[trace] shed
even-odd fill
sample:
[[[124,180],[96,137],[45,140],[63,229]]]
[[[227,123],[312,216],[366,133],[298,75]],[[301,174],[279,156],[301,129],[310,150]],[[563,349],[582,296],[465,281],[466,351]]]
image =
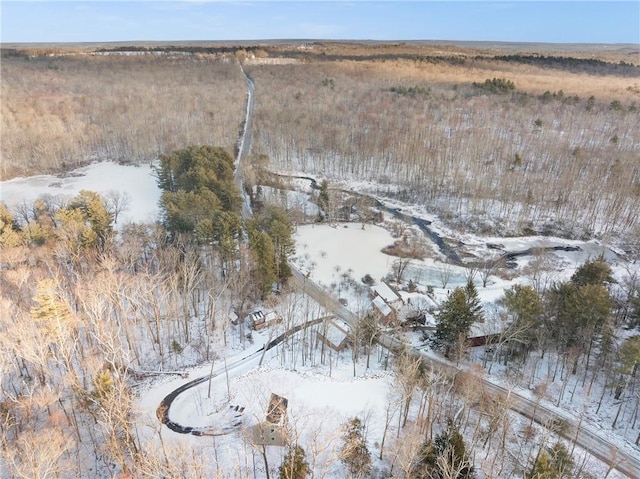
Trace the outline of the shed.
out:
[[[270,445],[283,447],[286,443],[286,435],[283,427],[269,422],[262,422],[255,425],[251,428],[252,438],[252,442],[257,445]]]
[[[288,399],[284,397],[278,395],[274,393],[271,393],[267,412],[266,421],[272,424],[280,424],[286,422],[286,414],[288,406]]]
[[[284,446],[287,442],[287,435],[286,431],[288,399],[275,393],[271,393],[265,420],[251,427],[252,442],[257,445],[265,445]]]

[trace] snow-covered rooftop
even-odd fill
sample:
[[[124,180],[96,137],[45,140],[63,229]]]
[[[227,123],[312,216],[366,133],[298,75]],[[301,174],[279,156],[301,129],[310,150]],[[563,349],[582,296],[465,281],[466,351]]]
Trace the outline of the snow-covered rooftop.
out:
[[[373,299],[373,303],[376,308],[381,312],[383,316],[386,316],[392,312],[392,308],[386,303],[382,297],[378,296],[377,296]]]
[[[401,299],[400,296],[383,281],[373,286],[372,285],[372,290],[376,292],[378,296],[382,297],[386,303],[390,303],[394,303],[393,302]]]

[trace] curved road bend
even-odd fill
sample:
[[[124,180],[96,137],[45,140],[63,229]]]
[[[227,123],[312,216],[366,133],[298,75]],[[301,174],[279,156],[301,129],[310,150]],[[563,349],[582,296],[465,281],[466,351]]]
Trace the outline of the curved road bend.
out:
[[[240,359],[226,365],[226,368],[220,368],[212,373],[195,379],[186,383],[174,390],[162,399],[156,411],[156,415],[162,424],[166,425],[170,429],[175,432],[183,434],[190,434],[198,436],[207,435],[221,435],[222,433],[215,434],[211,432],[211,427],[189,426],[182,425],[170,419],[169,414],[172,404],[178,396],[188,390],[224,373],[224,372],[242,365],[248,361],[258,359],[262,356],[263,352],[268,351],[303,329],[320,323],[330,317],[326,316],[309,321],[290,329],[272,340],[254,352]]]
[[[487,392],[495,397],[508,399],[511,410],[544,426],[554,421],[562,421],[570,426],[564,437],[569,440],[575,440],[577,445],[605,463],[612,466],[621,473],[633,479],[640,479],[640,454],[634,455],[617,447],[617,445],[600,436],[589,428],[584,426],[579,426],[574,417],[542,405],[515,392],[494,383],[483,377],[478,377]],[[327,313],[331,313],[348,323],[352,327],[356,325],[357,317],[323,289],[290,264],[293,274],[293,279],[301,289],[326,309]],[[434,357],[414,349],[414,353],[418,355],[430,365],[452,377],[465,369],[456,366],[443,358]],[[378,341],[381,345],[393,351],[398,349],[401,344],[399,340],[388,334],[383,334]]]
[[[253,111],[255,86],[253,81],[249,78],[243,68],[239,61],[239,67],[245,81],[247,88],[247,100],[245,112],[245,116],[237,146],[238,147],[237,156],[235,160],[235,168],[234,179],[243,197],[242,213],[243,217],[250,217],[252,213],[249,198],[244,189],[242,174],[242,160],[248,153],[250,146],[251,132],[250,128],[251,118]],[[179,433],[200,435],[204,432],[202,428],[187,426],[183,426],[170,420],[169,417],[169,411],[172,403],[182,393],[206,381],[211,377],[215,377],[225,370],[223,369],[211,374],[191,381],[183,385],[166,396],[161,402],[156,411],[157,416],[160,421],[174,431]],[[275,345],[273,341],[255,352],[230,365],[227,365],[227,369],[235,367],[261,354],[265,349],[269,349]]]

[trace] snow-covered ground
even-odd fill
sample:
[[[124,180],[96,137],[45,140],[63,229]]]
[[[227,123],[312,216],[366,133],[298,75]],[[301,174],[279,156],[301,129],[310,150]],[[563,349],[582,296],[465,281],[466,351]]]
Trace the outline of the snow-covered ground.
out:
[[[357,377],[353,376],[350,352],[334,353],[321,365],[317,356],[303,365],[300,359],[295,367],[281,358],[294,354],[295,342],[291,341],[268,354],[261,368],[253,361],[240,364],[229,370],[228,379],[219,370],[225,363],[232,364],[267,342],[268,331],[253,332],[253,342],[242,352],[225,352],[219,355],[213,368],[219,373],[213,381],[210,400],[207,381],[179,397],[171,411],[171,418],[186,425],[215,428],[229,419],[228,405],[244,406],[244,426],[251,426],[263,418],[269,394],[273,392],[289,398],[292,421],[302,436],[308,452],[319,454],[318,470],[326,473],[326,478],[339,478],[343,472],[339,462],[322,462],[322,457],[335,457],[328,453],[339,447],[339,424],[356,415],[367,418],[367,437],[372,450],[381,441],[385,409],[393,376],[384,369],[385,361],[372,361],[372,368],[365,372],[362,360],[357,364]],[[345,298],[350,307],[356,300],[362,306],[362,290],[357,292],[354,283],[363,288],[361,278],[369,273],[376,282],[389,275],[394,258],[379,251],[396,240],[385,227],[351,223],[330,226],[323,224],[300,226],[296,232],[297,252],[295,262],[310,278]],[[160,193],[150,166],[124,166],[113,163],[96,163],[64,177],[42,176],[16,179],[0,183],[0,199],[11,208],[33,200],[44,194],[73,196],[83,189],[104,193],[114,190],[129,193],[131,200],[119,223],[151,221],[157,217]],[[584,260],[604,255],[620,278],[629,266],[615,251],[596,241],[569,241],[558,238],[541,237],[519,238],[480,237],[453,231],[432,215],[433,229],[443,236],[459,243],[468,254],[478,258],[496,254],[496,250],[486,248],[488,243],[500,245],[500,250],[511,252],[544,246],[579,246],[581,251],[554,251],[548,255],[553,267],[548,273],[550,279],[567,279]],[[418,292],[412,293],[413,301],[433,305],[443,300],[449,290],[466,282],[465,268],[446,265],[436,252],[423,260],[412,260],[404,281],[411,279],[417,283]],[[164,396],[188,380],[172,377],[144,384],[139,389],[140,433],[151,437],[158,428],[155,410]],[[482,301],[487,304],[497,300],[512,283],[529,281],[524,272],[533,257],[517,257],[517,266],[509,278],[490,276],[486,288],[475,278]],[[239,428],[216,439],[220,455],[215,461],[239,465],[247,453],[256,457],[257,451],[248,447]],[[167,430],[163,437],[210,455],[212,450],[210,438],[179,435]],[[605,431],[605,422],[616,411],[611,408],[601,412],[602,424],[591,413],[585,418]],[[188,371],[191,379],[209,374],[211,364]],[[589,399],[578,394],[571,408],[574,412],[582,408]],[[609,429],[605,432],[609,438],[628,448],[628,443]],[[508,371],[496,367],[497,381],[509,382]],[[269,451],[272,464],[280,464],[282,449]],[[420,208],[403,205],[408,213],[420,215]],[[449,281],[443,286],[444,267],[451,268]],[[287,202],[303,202],[295,194],[287,193]],[[597,478],[603,467],[595,463],[591,468]],[[607,477],[620,477],[614,472]]]
[[[16,178],[6,181],[0,182],[0,198],[11,210],[23,204],[32,205],[35,200],[46,195],[68,199],[76,195],[82,190],[93,191],[105,196],[111,192],[126,193],[129,198],[128,206],[118,219],[118,224],[124,224],[130,222],[153,222],[157,217],[159,210],[160,189],[158,188],[152,167],[146,164],[141,166],[123,165],[111,162],[99,162],[73,171],[64,176],[42,175],[23,178]]]
[[[342,281],[343,274],[347,273],[352,278],[359,280],[369,273],[375,281],[379,281],[389,273],[394,258],[384,254],[379,251],[384,247],[392,244],[394,240],[389,231],[379,226],[368,225],[364,228],[358,223],[342,223],[331,225],[325,224],[298,226],[295,236],[299,269],[305,273],[310,272],[309,277],[326,286],[336,282]]]
[[[268,341],[268,331],[253,332],[254,345],[227,358],[217,358],[210,393],[208,380],[181,394],[170,409],[170,419],[184,426],[194,426],[204,431],[223,434],[212,440],[210,436],[196,437],[182,435],[165,429],[163,437],[180,444],[186,443],[195,450],[207,455],[211,459],[210,442],[215,441],[217,450],[216,457],[227,474],[234,468],[241,469],[236,456],[240,450],[249,455],[259,454],[259,449],[247,447],[251,427],[265,420],[270,394],[275,393],[288,399],[288,415],[289,427],[299,443],[304,445],[308,456],[317,455],[316,476],[336,479],[344,477],[344,469],[334,458],[341,444],[341,424],[356,416],[367,420],[367,437],[371,444],[380,442],[383,433],[385,409],[393,382],[393,374],[381,367],[382,363],[374,357],[371,362],[371,369],[366,372],[363,360],[358,363],[354,377],[350,351],[326,353],[323,365],[320,351],[316,350],[303,366],[301,359],[294,368],[289,361],[282,366],[282,356],[294,355],[299,342],[291,341],[266,353],[262,366],[258,366],[260,355],[255,355],[244,362],[240,361]],[[189,370],[189,379],[171,378],[144,385],[140,391],[138,402],[140,433],[151,439],[157,429],[156,409],[164,396],[183,384],[195,378],[209,375],[211,370],[209,364]],[[269,463],[276,468],[282,461],[284,448],[267,448]],[[234,412],[229,406],[244,408],[241,427],[233,427]]]

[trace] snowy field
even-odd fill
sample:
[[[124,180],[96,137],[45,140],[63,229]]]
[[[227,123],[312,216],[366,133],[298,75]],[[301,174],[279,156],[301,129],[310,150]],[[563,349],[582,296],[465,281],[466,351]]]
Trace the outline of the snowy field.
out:
[[[307,225],[298,227],[295,236],[299,269],[320,284],[326,286],[341,280],[344,273],[357,280],[368,274],[377,282],[389,273],[394,258],[384,254],[379,251],[384,247],[392,244],[394,240],[389,231],[379,226],[368,225],[363,229],[360,223],[342,223],[335,225],[322,224],[318,225]]]
[[[260,449],[251,446],[248,436],[250,428],[264,419],[270,393],[275,393],[288,398],[288,419],[296,441],[304,445],[308,461],[315,460],[315,476],[330,479],[344,479],[344,468],[335,458],[341,446],[341,424],[356,416],[366,420],[367,428],[365,434],[375,469],[389,468],[377,458],[384,432],[386,410],[394,411],[394,401],[398,400],[392,374],[382,369],[379,363],[372,361],[372,369],[365,374],[362,367],[358,367],[358,377],[354,378],[351,371],[350,352],[334,357],[333,373],[319,365],[289,369],[280,367],[278,358],[272,357],[261,367],[251,364],[229,371],[228,390],[226,377],[222,374],[213,378],[211,396],[209,400],[207,382],[184,393],[171,409],[171,419],[181,424],[224,433],[218,437],[182,435],[163,428],[163,437],[171,443],[186,446],[211,463],[218,463],[225,473],[242,470],[242,464],[248,458],[260,465]],[[137,405],[139,409],[139,433],[151,438],[158,427],[155,411],[163,396],[185,383],[185,379],[176,379],[153,386],[142,393]],[[578,448],[573,452],[577,462],[585,461],[587,470],[596,478],[604,478],[607,467]],[[529,421],[513,413],[510,440],[513,447],[535,448],[532,444],[523,441],[519,431],[525,429]],[[397,436],[398,427],[396,418],[390,425],[386,438],[385,458],[401,453],[403,445]],[[480,449],[476,456],[478,479],[490,478],[481,471],[489,469],[493,456]],[[243,422],[240,427],[232,428],[229,406],[245,407]],[[267,452],[270,466],[282,464],[285,448],[269,447]],[[209,374],[208,367],[191,371],[191,378]],[[611,479],[621,479],[626,477],[612,470],[607,477]],[[215,459],[211,451],[214,444],[217,448]],[[416,413],[414,404],[412,414]]]
[[[156,221],[159,210],[158,204],[160,197],[160,192],[151,166],[147,165],[136,166],[130,165],[122,165],[111,162],[99,162],[71,172],[64,176],[42,175],[24,178],[17,178],[6,181],[0,182],[0,199],[11,209],[23,204],[32,205],[35,200],[46,195],[68,199],[72,198],[82,190],[93,191],[105,196],[110,192],[126,193],[129,198],[129,206],[120,216],[118,221],[121,225],[130,222],[142,223]]]
[[[362,285],[361,279],[368,273],[376,283],[392,275],[392,264],[398,258],[382,253],[382,249],[396,241],[389,230],[379,225],[366,225],[364,230],[360,223],[339,223],[334,225],[324,224],[303,225],[297,228],[295,236],[297,250],[293,262],[302,272],[321,285],[337,291],[337,285],[350,279]],[[478,260],[486,260],[507,252],[520,252],[531,248],[578,247],[580,251],[551,251],[546,253],[546,260],[551,265],[545,273],[545,282],[549,284],[554,281],[566,281],[584,262],[602,257],[609,263],[618,277],[625,276],[628,264],[618,253],[596,240],[585,241],[539,236],[513,238],[491,237],[480,237],[472,235],[454,236],[453,232],[440,227],[435,227],[445,237],[454,238],[460,242],[460,250]],[[403,277],[405,283],[411,280],[423,291],[430,286],[436,299],[442,301],[453,288],[466,285],[469,273],[466,268],[446,263],[441,255],[435,254],[433,258],[411,259]],[[484,287],[478,271],[473,280],[483,303],[493,302],[503,296],[503,290],[517,283],[529,283],[522,273],[533,259],[532,254],[515,258],[516,265],[508,279],[491,274]],[[501,251],[490,250],[486,244],[500,244]],[[444,287],[442,277],[446,274],[448,278]],[[391,228],[387,218],[386,227]],[[349,293],[343,289],[340,294]]]
[[[260,368],[255,360],[237,365],[226,374],[219,370],[225,363],[219,357],[213,367],[217,372],[209,399],[207,382],[180,396],[171,411],[171,419],[204,428],[217,428],[230,420],[228,405],[244,406],[244,426],[251,426],[261,420],[271,391],[289,398],[291,418],[309,452],[318,455],[318,477],[340,478],[343,470],[339,463],[321,462],[340,446],[338,426],[352,416],[367,417],[367,437],[374,456],[382,435],[385,409],[392,381],[392,375],[383,369],[383,361],[372,360],[372,368],[365,372],[362,359],[357,366],[357,377],[353,377],[351,353],[334,354],[323,367],[317,357],[305,365],[292,366],[281,359],[295,353],[286,349],[295,347],[293,341],[268,354]],[[361,278],[368,273],[377,282],[390,273],[394,258],[379,251],[395,241],[388,228],[351,223],[334,225],[307,225],[298,227],[295,236],[297,247],[295,264],[314,281],[346,298],[348,304],[362,300],[362,294],[355,291],[354,284],[362,285]],[[122,214],[119,223],[152,221],[157,218],[160,193],[150,166],[124,166],[113,163],[96,163],[64,177],[42,176],[16,179],[0,183],[0,199],[12,209],[46,194],[72,197],[83,189],[104,193],[115,190],[130,195],[130,206]],[[500,250],[511,252],[544,246],[580,246],[580,252],[550,252],[549,257],[555,268],[549,272],[549,281],[567,279],[583,261],[604,255],[619,279],[625,274],[625,263],[618,253],[596,241],[572,241],[547,237],[513,238],[489,238],[463,234],[449,229],[432,216],[433,229],[443,236],[458,241],[466,252],[478,258],[497,253],[487,248],[488,243],[500,245]],[[436,304],[445,298],[449,290],[466,282],[465,269],[451,265],[451,277],[446,287],[439,283],[444,263],[436,254],[423,260],[412,260],[406,279],[413,279],[419,287],[413,298],[422,298],[429,304]],[[241,430],[232,430],[216,439],[179,435],[163,428],[164,438],[210,455],[212,441],[216,441],[221,456],[215,459],[226,468],[257,457],[257,451],[248,447]],[[139,387],[140,431],[150,437],[159,429],[155,410],[164,396],[188,380],[172,377],[145,383]],[[517,257],[515,275],[507,279],[492,275],[484,288],[475,278],[481,300],[487,304],[501,297],[503,290],[516,282],[528,282],[521,274],[531,260],[531,256]],[[253,334],[253,343],[244,352],[225,352],[227,364],[233,363],[267,342],[268,332]],[[190,379],[208,374],[212,365],[207,364],[189,371]],[[273,465],[281,463],[282,449],[272,448],[269,453]],[[580,393],[569,410],[586,410],[585,399],[579,400]],[[508,381],[508,371],[496,367],[496,377],[501,381]],[[630,447],[608,429],[605,433],[613,440],[619,440],[622,447]],[[287,193],[287,202],[302,202],[295,194]],[[602,472],[601,466],[594,463],[591,468],[595,475]],[[586,419],[605,429],[590,413]],[[600,412],[607,421],[615,410]],[[622,477],[613,471],[608,478]]]

